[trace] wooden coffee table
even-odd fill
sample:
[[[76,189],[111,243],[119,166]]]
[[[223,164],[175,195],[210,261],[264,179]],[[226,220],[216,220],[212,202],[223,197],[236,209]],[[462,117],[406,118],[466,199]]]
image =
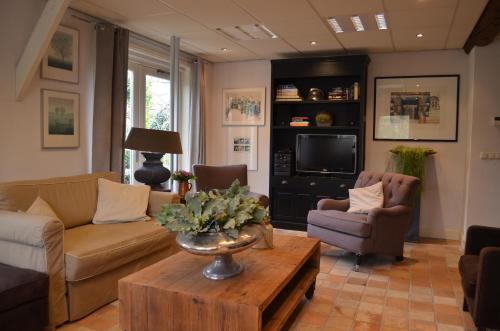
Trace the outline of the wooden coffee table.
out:
[[[147,330],[203,331],[280,330],[284,325],[305,294],[309,300],[313,296],[316,277],[319,271],[320,257],[320,244],[318,240],[310,238],[276,235],[273,249],[249,249],[233,256],[245,268],[242,274],[232,278],[218,281],[206,279],[202,274],[203,267],[210,263],[211,258],[193,255],[185,252],[178,253],[127,277],[119,280],[119,297],[120,327],[126,331]]]

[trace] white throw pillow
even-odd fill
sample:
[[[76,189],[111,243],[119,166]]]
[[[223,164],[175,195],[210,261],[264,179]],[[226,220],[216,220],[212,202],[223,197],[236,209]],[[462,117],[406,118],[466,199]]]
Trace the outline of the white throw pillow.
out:
[[[56,213],[55,213],[51,207],[46,201],[39,197],[37,197],[30,207],[28,209],[26,212],[27,214],[45,216],[53,218],[55,220],[59,220],[60,222],[60,219]]]
[[[375,184],[367,187],[351,189],[349,189],[350,209],[349,207],[348,212],[357,213],[368,213],[371,209],[383,207],[384,201],[383,188],[382,181]]]
[[[101,178],[98,178],[98,196],[97,209],[92,222],[96,224],[122,223],[148,220],[150,219],[146,214],[149,199],[150,187],[146,185],[131,185],[118,183]]]

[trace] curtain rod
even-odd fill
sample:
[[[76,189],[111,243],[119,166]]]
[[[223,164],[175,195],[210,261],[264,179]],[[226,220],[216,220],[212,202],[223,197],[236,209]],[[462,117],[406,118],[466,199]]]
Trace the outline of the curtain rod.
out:
[[[94,16],[86,13],[74,8],[70,7],[67,9],[72,17],[79,20],[90,24],[94,24],[98,27],[103,24],[107,24],[111,25],[116,28],[121,27],[113,23],[108,21]],[[152,43],[163,48],[166,48],[169,52],[170,48],[169,45],[159,41],[143,35],[134,31],[129,30],[131,35],[145,42]],[[195,63],[199,62],[198,61],[198,56],[184,51],[180,50],[180,54],[186,57]]]

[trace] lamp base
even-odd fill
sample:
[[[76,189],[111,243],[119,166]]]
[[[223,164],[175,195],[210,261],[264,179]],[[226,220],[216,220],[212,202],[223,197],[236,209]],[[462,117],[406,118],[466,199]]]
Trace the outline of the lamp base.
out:
[[[162,183],[168,181],[171,175],[171,171],[164,167],[161,159],[165,153],[157,153],[143,152],[142,155],[147,159],[143,162],[143,166],[135,171],[134,177],[137,181],[145,184],[150,186],[152,190],[164,190]]]

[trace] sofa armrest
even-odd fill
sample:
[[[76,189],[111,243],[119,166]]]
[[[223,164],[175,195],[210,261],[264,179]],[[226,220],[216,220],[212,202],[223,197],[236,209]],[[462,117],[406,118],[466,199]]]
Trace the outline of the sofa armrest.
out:
[[[468,228],[466,236],[465,250],[465,254],[470,255],[479,255],[483,247],[500,247],[500,228],[489,227],[485,226],[473,225]]]
[[[349,199],[340,200],[330,199],[321,199],[317,204],[317,209],[320,210],[333,210],[344,211],[344,212],[348,210],[350,204]]]
[[[49,322],[51,326],[59,325],[68,319],[66,296],[63,242],[64,228],[63,223],[50,217],[33,215],[9,211],[0,211],[0,262],[16,267],[30,269],[44,273],[49,276]]]
[[[500,310],[500,303],[498,299],[500,296],[500,285],[499,281],[500,277],[500,247],[486,247],[481,250],[479,257],[479,267],[476,287],[476,291],[473,312],[473,318],[476,324],[476,325],[488,328],[497,328],[500,323],[500,316],[498,313]]]
[[[176,204],[180,203],[180,197],[178,194],[170,192],[151,191],[149,196],[149,200],[147,214],[153,217],[157,215],[161,211],[161,207],[166,204]]]

